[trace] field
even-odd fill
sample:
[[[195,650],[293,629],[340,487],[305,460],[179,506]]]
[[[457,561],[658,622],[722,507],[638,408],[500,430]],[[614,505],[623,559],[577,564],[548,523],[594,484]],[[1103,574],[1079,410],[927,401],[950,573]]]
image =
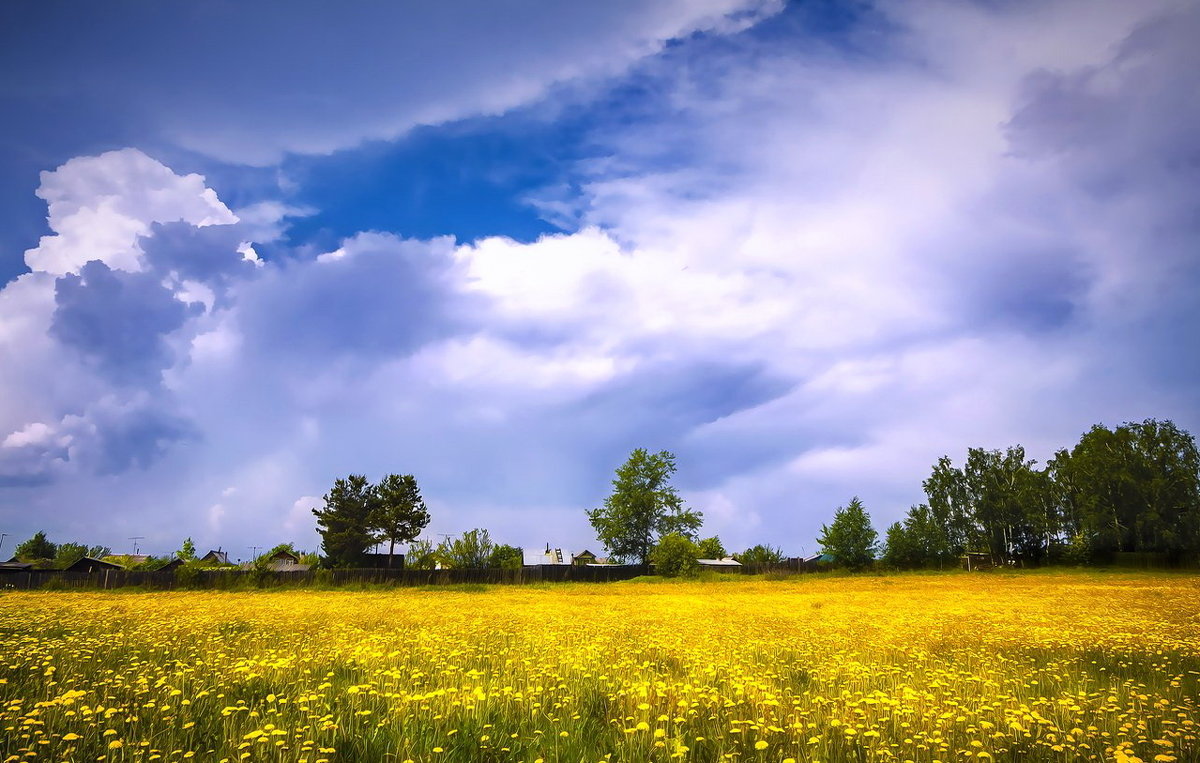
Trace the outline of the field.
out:
[[[475,588],[453,590],[0,594],[0,760],[106,761],[597,761],[700,760],[777,761],[1200,760],[1200,577],[1164,574],[1045,572],[851,577],[806,576],[790,580]]]

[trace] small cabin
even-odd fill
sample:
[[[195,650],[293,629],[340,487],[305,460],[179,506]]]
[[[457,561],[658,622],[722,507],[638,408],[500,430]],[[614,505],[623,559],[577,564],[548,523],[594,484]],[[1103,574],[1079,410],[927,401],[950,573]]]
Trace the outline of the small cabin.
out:
[[[571,564],[579,566],[585,566],[591,564],[595,564],[597,561],[597,556],[593,553],[586,549],[572,556]]]
[[[98,559],[84,556],[66,568],[64,571],[73,572],[81,572],[92,573],[110,570],[124,570],[125,568],[120,564],[102,559]]]
[[[184,560],[177,557],[156,568],[155,572],[173,572],[177,569],[185,564]]]
[[[33,568],[33,564],[28,562],[22,562],[15,559],[5,562],[0,562],[0,574],[12,574],[22,572],[30,572]]]
[[[697,563],[701,568],[710,569],[734,571],[738,570],[742,567],[741,563],[729,557],[718,559],[697,559]]]
[[[266,561],[273,567],[277,566],[300,565],[300,559],[298,555],[285,549],[281,549],[268,557]]]
[[[210,550],[209,552],[199,559],[200,562],[205,563],[226,565],[229,564],[228,553],[219,549],[217,550]]]
[[[996,566],[995,562],[990,553],[979,551],[968,551],[960,557],[961,568],[970,571],[985,569],[989,569]]]
[[[404,569],[405,561],[405,555],[402,553],[395,553],[390,556],[386,553],[365,553],[362,558],[362,567],[369,569],[387,569],[400,570]]]

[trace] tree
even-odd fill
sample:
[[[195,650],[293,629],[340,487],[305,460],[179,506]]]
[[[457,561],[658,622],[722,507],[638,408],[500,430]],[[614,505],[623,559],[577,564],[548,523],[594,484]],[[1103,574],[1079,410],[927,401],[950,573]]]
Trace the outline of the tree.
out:
[[[836,562],[854,570],[861,569],[871,564],[874,559],[878,536],[871,524],[869,516],[859,498],[855,496],[846,507],[838,507],[831,525],[822,527],[821,535],[818,540],[824,552],[833,556]]]
[[[896,569],[911,569],[921,566],[923,559],[912,536],[901,522],[894,522],[887,529],[885,535],[885,543],[882,555],[882,562],[889,567]]]
[[[735,560],[744,565],[776,565],[784,563],[786,559],[780,548],[774,548],[768,545],[759,544],[734,555]]]
[[[461,537],[453,540],[448,538],[439,546],[438,553],[441,561],[449,567],[457,569],[480,569],[488,567],[495,545],[486,529],[476,528],[463,533]]]
[[[180,549],[176,554],[178,558],[186,562],[195,560],[196,554],[195,546],[190,536],[183,541]]]
[[[953,564],[958,556],[952,552],[946,528],[940,524],[929,507],[923,503],[910,507],[904,521],[905,540],[908,544],[909,562],[914,567],[936,566],[940,568],[946,564]]]
[[[721,559],[726,557],[727,553],[723,545],[717,536],[703,539],[697,542],[699,558],[708,559]]]
[[[372,524],[377,540],[389,541],[388,567],[391,568],[396,544],[412,542],[430,522],[430,517],[414,476],[390,474],[382,479],[376,487],[377,508]]]
[[[346,479],[337,479],[329,493],[324,496],[324,509],[312,509],[317,519],[317,529],[322,538],[322,547],[327,564],[334,567],[353,567],[362,563],[365,551],[375,540],[372,531],[372,524],[376,514],[376,497],[374,488],[363,475],[350,474]]]
[[[508,569],[519,569],[523,567],[524,563],[523,549],[505,544],[499,544],[494,547],[489,558],[487,566],[491,568]]]
[[[15,550],[16,558],[26,561],[45,560],[54,559],[57,552],[57,545],[49,541],[44,531],[38,531],[29,539],[19,544]]]
[[[1122,551],[1144,551],[1166,553],[1173,556],[1200,551],[1200,459],[1193,436],[1169,421],[1146,420],[1140,423],[1125,423],[1113,429],[1098,424],[1084,434],[1072,451],[1060,450],[1049,464],[1051,487],[1061,514],[1064,534],[1074,545],[1101,556]]]
[[[68,542],[57,545],[53,566],[58,569],[65,569],[85,557],[98,558],[108,555],[110,551],[109,547],[100,546],[89,546],[75,542]]]
[[[696,575],[700,569],[697,561],[699,557],[699,550],[696,544],[689,538],[679,533],[672,532],[661,535],[649,557],[655,566],[655,571],[659,574],[667,577],[686,576],[690,577]]]
[[[410,543],[406,559],[406,567],[410,569],[424,570],[429,569],[435,569],[437,564],[437,553],[430,541],[426,540],[416,540]]]
[[[943,456],[936,463],[929,478],[922,483],[926,494],[929,508],[937,524],[942,528],[946,538],[948,554],[956,559],[966,550],[971,540],[974,528],[973,513],[968,501],[965,479],[963,472],[953,466],[948,456]]]
[[[702,524],[702,513],[684,508],[682,499],[668,480],[676,472],[675,456],[666,450],[653,455],[641,447],[632,452],[626,463],[617,469],[612,492],[601,507],[588,512],[589,519],[598,537],[611,556],[624,560],[635,560],[645,565],[658,538],[669,533],[677,533],[690,539]]]

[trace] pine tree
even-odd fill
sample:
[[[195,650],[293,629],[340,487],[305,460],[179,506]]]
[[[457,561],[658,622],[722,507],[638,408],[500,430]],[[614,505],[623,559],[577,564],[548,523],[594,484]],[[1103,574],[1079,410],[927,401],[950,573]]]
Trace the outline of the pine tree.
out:
[[[869,566],[874,560],[878,537],[876,530],[872,527],[870,518],[859,498],[855,496],[845,508],[840,507],[836,510],[833,522],[828,526],[823,526],[819,542],[824,552],[833,556],[837,564],[856,570]]]

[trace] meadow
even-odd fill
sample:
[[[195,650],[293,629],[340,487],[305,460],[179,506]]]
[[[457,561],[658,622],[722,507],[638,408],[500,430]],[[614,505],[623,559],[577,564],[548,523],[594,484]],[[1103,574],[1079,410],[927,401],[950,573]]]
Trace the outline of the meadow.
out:
[[[1200,576],[1156,573],[1000,572],[686,582],[370,591],[196,592],[12,592],[0,594],[0,760],[95,761],[800,761],[1200,761]]]

